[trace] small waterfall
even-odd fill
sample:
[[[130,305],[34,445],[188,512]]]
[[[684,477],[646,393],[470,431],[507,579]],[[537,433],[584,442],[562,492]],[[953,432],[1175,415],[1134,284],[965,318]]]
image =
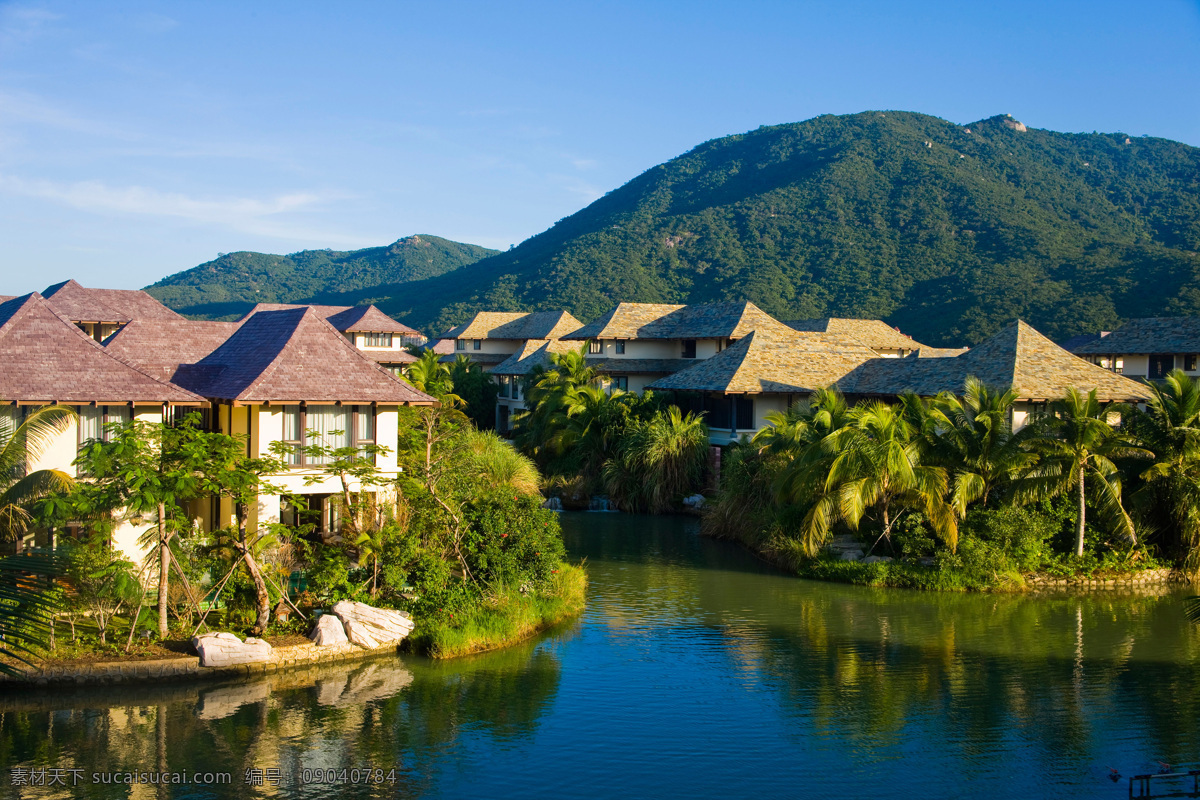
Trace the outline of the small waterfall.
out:
[[[606,495],[594,495],[590,498],[588,511],[593,512],[615,512],[618,510],[611,505]]]
[[[558,512],[564,511],[560,497],[551,497],[542,504],[542,508]]]

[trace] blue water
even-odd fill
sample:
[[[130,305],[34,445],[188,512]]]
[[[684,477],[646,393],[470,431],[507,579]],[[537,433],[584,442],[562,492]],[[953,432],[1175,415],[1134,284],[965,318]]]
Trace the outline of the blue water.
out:
[[[409,657],[282,675],[248,684],[0,695],[0,797],[704,797],[1127,798],[1129,783],[1109,781],[1110,767],[1126,776],[1200,758],[1199,633],[1183,619],[1179,597],[1096,596],[1058,599],[886,591],[802,581],[778,573],[735,546],[700,538],[690,521],[605,514],[564,514],[564,528],[572,557],[586,558],[590,581],[588,607],[582,618],[516,648],[444,664]],[[121,787],[91,783],[94,771],[228,771],[230,786]],[[65,787],[12,787],[12,768],[79,768],[84,779]],[[263,786],[246,785],[247,769],[265,770]]]

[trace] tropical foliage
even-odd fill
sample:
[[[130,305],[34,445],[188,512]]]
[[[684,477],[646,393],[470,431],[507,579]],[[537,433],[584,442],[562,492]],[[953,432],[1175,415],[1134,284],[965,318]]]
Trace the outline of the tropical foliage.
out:
[[[773,424],[728,454],[718,499],[707,511],[704,526],[709,534],[738,538],[813,577],[836,577],[860,567],[832,562],[823,550],[836,533],[857,536],[868,556],[875,550],[928,570],[928,575],[903,565],[873,564],[873,577],[892,584],[966,589],[1019,580],[1022,573],[1038,570],[1062,573],[1128,569],[1161,558],[1195,568],[1200,558],[1200,383],[1178,370],[1157,386],[1145,410],[1098,402],[1096,395],[1072,390],[1014,434],[1011,425],[1015,395],[969,378],[961,394],[925,399],[908,394],[891,405],[874,401],[851,407],[833,390],[823,390],[768,419]]]
[[[54,437],[66,431],[76,414],[69,406],[44,406],[33,410],[17,425],[13,416],[0,415],[0,541],[13,541],[27,530],[32,519],[28,509],[30,505],[52,494],[71,490],[75,479],[61,470],[46,469],[29,472],[27,468],[28,461],[38,458]]]

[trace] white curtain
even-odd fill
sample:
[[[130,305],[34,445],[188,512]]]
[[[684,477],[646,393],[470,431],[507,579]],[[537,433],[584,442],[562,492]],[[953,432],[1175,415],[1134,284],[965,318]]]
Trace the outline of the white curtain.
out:
[[[348,447],[351,442],[351,421],[349,408],[329,405],[309,405],[307,409],[307,429],[314,433],[308,444],[336,448]],[[328,463],[325,459],[309,459],[313,464]]]

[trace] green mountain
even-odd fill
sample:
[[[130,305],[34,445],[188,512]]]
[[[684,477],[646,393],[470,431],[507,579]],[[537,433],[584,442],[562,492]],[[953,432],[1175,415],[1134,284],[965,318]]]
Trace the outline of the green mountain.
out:
[[[828,316],[880,317],[929,345],[974,344],[1019,316],[1054,338],[1113,327],[1126,317],[1200,312],[1200,149],[1167,140],[1112,134],[1070,134],[1031,129],[1004,115],[962,126],[917,113],[888,111],[822,117],[713,140],[643,174],[515,248],[445,274],[397,287],[384,285],[343,292],[339,302],[372,301],[410,323],[438,332],[479,309],[516,310],[563,307],[587,321],[619,301],[688,302],[748,299],[782,319]]]
[[[173,309],[190,316],[208,318],[237,318],[258,302],[283,303],[304,301],[329,303],[330,296],[357,291],[385,284],[391,287],[448,273],[498,252],[474,245],[460,243],[429,235],[415,235],[401,239],[389,246],[342,252],[327,250],[306,250],[284,256],[242,251],[220,255],[217,259],[167,277],[145,290]]]

